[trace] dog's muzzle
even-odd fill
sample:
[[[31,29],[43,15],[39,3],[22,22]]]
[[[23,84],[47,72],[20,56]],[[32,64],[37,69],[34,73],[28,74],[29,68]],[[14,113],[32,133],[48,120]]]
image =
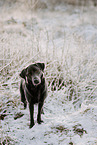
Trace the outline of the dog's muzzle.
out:
[[[41,82],[41,81],[40,77],[34,77],[32,80],[34,86],[36,86],[40,84]]]

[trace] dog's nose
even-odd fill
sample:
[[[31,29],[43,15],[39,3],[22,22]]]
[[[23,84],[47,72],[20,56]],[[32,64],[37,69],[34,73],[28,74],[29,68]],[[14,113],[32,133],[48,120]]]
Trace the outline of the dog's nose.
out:
[[[39,80],[38,79],[34,79],[34,83],[37,84],[39,84]]]
[[[40,84],[40,80],[36,77],[34,79],[34,84],[36,85]]]

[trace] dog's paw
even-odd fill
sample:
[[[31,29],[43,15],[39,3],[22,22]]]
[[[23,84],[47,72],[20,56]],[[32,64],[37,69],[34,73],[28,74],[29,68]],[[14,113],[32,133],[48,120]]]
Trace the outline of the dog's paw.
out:
[[[33,123],[34,124],[30,124],[29,128],[31,129],[35,124]]]
[[[22,103],[24,107],[25,110],[27,107],[27,102],[26,101],[22,101]]]
[[[43,120],[37,120],[37,123],[40,124],[44,122]]]
[[[27,104],[25,102],[24,104],[24,109],[28,108],[27,107]]]

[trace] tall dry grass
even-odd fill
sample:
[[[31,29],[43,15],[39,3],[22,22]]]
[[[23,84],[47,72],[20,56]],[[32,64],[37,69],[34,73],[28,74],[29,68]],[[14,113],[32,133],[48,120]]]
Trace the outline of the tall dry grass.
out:
[[[24,5],[26,4],[24,13],[25,15],[27,11],[27,16],[29,16],[26,22],[25,18],[24,20],[24,15],[21,15],[23,19],[16,19],[12,17],[9,20],[8,16],[13,13],[6,13],[7,17],[2,16],[5,20],[1,23],[3,29],[0,30],[1,35],[0,38],[0,45],[1,43],[0,50],[0,69],[1,77],[0,75],[1,95],[2,102],[4,98],[10,99],[11,97],[17,103],[17,107],[20,102],[19,93],[19,87],[20,79],[19,74],[23,68],[27,66],[32,63],[39,62],[45,62],[46,65],[45,74],[48,84],[48,90],[54,92],[60,91],[60,95],[62,96],[64,101],[71,101],[75,106],[79,103],[79,107],[83,101],[87,99],[94,101],[96,99],[97,87],[96,72],[97,74],[96,63],[97,54],[96,51],[96,47],[91,44],[95,43],[92,41],[88,43],[84,40],[82,36],[78,36],[76,32],[70,33],[64,30],[62,34],[60,29],[56,27],[56,31],[49,27],[47,28],[40,24],[36,29],[38,23],[38,19],[37,15],[34,10],[32,14],[33,7],[31,6],[34,5],[39,4],[38,1],[29,1],[27,2],[21,1]],[[12,10],[13,12],[16,7],[9,9],[9,6],[3,4],[5,12]],[[17,6],[19,2],[18,8],[21,10],[24,8],[20,6],[20,1],[15,1]],[[79,16],[79,20],[82,25],[83,22],[83,18],[82,20]],[[61,1],[53,1],[50,3],[59,2],[63,2]],[[1,106],[4,106],[5,103],[1,103]],[[12,1],[8,0],[7,4]],[[62,36],[60,39],[60,33]],[[21,14],[20,12],[16,14]],[[31,8],[31,11],[28,10]]]
[[[54,29],[51,29],[53,24],[50,24],[49,27],[44,27],[44,25],[40,23],[38,14],[36,10],[46,8],[53,8],[61,3],[68,3],[74,5],[86,5],[90,4],[86,1],[70,0],[66,1],[60,0],[61,1],[55,0],[42,1],[26,0],[14,0],[13,2],[10,0],[4,1],[0,1],[1,14],[0,41],[0,90],[1,96],[0,101],[1,113],[3,113],[10,107],[17,109],[20,104],[20,98],[19,89],[20,79],[19,74],[23,68],[27,66],[32,63],[39,62],[45,62],[46,66],[45,71],[45,75],[48,85],[48,91],[49,97],[54,97],[59,96],[60,104],[70,103],[70,108],[79,108],[84,101],[91,103],[95,103],[97,100],[96,98],[97,94],[97,60],[96,62],[97,56],[97,48],[91,40],[88,44],[82,36],[78,36],[76,32],[71,33],[66,31],[62,29],[60,25]],[[79,16],[78,21],[82,24],[84,20],[82,11]],[[3,142],[4,137],[2,136],[7,133],[4,133],[4,127],[1,131],[1,141]],[[70,29],[73,30],[74,26],[70,26]],[[5,142],[8,141],[7,136]],[[48,23],[50,20],[48,16]],[[45,16],[46,20],[47,22],[47,18]],[[96,25],[96,19],[95,22]]]

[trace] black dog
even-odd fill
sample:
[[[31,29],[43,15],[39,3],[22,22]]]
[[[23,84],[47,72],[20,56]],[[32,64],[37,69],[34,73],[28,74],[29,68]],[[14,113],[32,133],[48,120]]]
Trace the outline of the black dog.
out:
[[[21,71],[20,75],[23,79],[21,80],[20,89],[21,96],[21,100],[24,104],[24,108],[26,108],[27,105],[26,98],[29,104],[30,116],[30,127],[31,129],[34,125],[34,104],[38,103],[38,111],[37,120],[38,124],[40,124],[44,121],[41,120],[41,115],[42,109],[44,102],[45,97],[46,99],[47,93],[47,89],[45,81],[45,78],[43,76],[43,71],[45,67],[45,64],[43,63],[35,63],[37,64],[33,64],[22,70],[22,73]]]

